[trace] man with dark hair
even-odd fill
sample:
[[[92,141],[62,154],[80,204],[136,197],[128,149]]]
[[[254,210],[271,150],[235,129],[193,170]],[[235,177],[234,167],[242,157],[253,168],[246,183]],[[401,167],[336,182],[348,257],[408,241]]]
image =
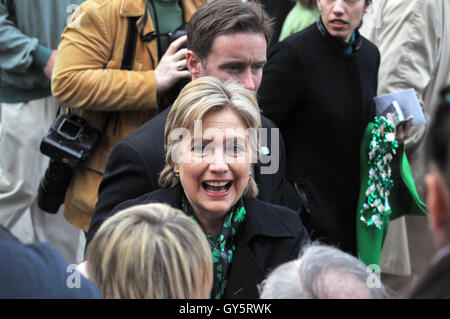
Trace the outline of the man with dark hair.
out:
[[[273,32],[273,21],[262,8],[258,3],[250,2],[241,4],[235,1],[228,2],[218,1],[218,3],[200,6],[196,15],[197,19],[192,19],[188,25],[188,48],[192,51],[201,59],[206,59],[212,49],[213,43],[219,34],[229,34],[237,32],[250,33],[255,33],[263,35],[267,43],[271,40]]]
[[[428,173],[425,178],[425,183],[427,187],[427,201],[429,217],[429,225],[433,235],[435,243],[438,249],[437,253],[431,262],[431,268],[428,272],[411,293],[409,298],[450,298],[450,186],[450,85],[442,93],[443,102],[438,106],[428,134],[427,145],[427,151]]]
[[[246,88],[256,91],[261,83],[262,70],[266,60],[266,52],[271,33],[271,21],[260,5],[252,2],[243,3],[238,0],[230,1],[214,1],[203,4],[192,17],[188,26],[188,51],[186,57],[186,63],[193,80],[203,76],[214,76],[223,81],[233,78],[242,83]],[[167,116],[171,108],[169,107],[116,145],[110,155],[102,181],[99,188],[98,199],[87,237],[88,244],[100,226],[110,215],[113,208],[124,201],[135,198],[159,188],[158,179],[165,162],[164,137],[164,128]],[[278,130],[272,137],[270,128],[276,128],[274,124],[266,118],[262,117],[262,127],[267,129],[267,143],[262,150],[264,164],[258,163],[255,168],[254,178],[259,187],[259,199],[297,209],[301,206],[301,200],[289,184],[284,181],[284,145],[282,139],[277,137]],[[264,169],[273,169],[271,174],[264,174]]]

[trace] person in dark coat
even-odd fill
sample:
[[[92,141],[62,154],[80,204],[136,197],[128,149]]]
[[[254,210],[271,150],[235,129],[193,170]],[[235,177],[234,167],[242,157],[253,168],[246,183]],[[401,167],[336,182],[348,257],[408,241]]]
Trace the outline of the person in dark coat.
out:
[[[429,223],[438,251],[434,258],[431,261],[431,267],[408,295],[409,298],[416,299],[450,299],[450,252],[450,85],[442,90],[442,102],[438,107],[429,130],[427,142],[427,149],[428,173],[425,178],[425,182],[427,187],[427,201],[429,216]]]
[[[28,299],[32,298],[45,299],[101,299],[102,296],[98,287],[79,273],[75,268],[76,265],[69,265],[60,254],[55,251],[49,244],[43,243],[23,244],[8,230],[4,227],[0,225],[0,299]]]
[[[264,202],[256,198],[258,188],[252,176],[252,158],[258,148],[258,134],[251,134],[252,130],[260,127],[260,114],[254,93],[246,89],[234,80],[230,80],[224,83],[214,77],[202,77],[187,85],[180,94],[168,115],[164,136],[166,151],[166,164],[160,175],[159,183],[163,188],[135,199],[124,202],[113,209],[111,215],[131,206],[152,202],[162,202],[182,210],[200,224],[211,245],[213,258],[214,280],[210,297],[215,299],[228,298],[258,298],[257,285],[264,280],[265,276],[279,264],[296,258],[301,247],[309,238],[296,212],[284,207]],[[201,123],[200,129],[196,131],[197,122]]]
[[[272,39],[269,44],[269,48],[278,41],[286,17],[294,6],[295,2],[290,0],[254,0],[261,3],[266,11],[267,11],[269,15],[274,21],[274,30]]]
[[[262,68],[266,60],[266,48],[271,35],[271,27],[268,17],[260,6],[254,3],[242,3],[238,1],[217,1],[202,5],[193,16],[188,26],[189,51],[186,64],[194,79],[209,74],[225,81],[230,78],[238,79],[248,89],[257,90],[261,81]],[[88,245],[94,234],[116,205],[126,200],[135,198],[159,188],[158,183],[159,174],[164,166],[164,127],[167,117],[170,107],[118,143],[111,152],[99,190],[97,203],[87,236]],[[273,203],[283,205],[296,210],[302,207],[302,201],[290,184],[284,179],[285,155],[284,142],[273,122],[262,116],[262,128],[266,129],[267,137],[262,139],[261,159],[254,167],[254,178],[259,187],[258,198]]]
[[[304,189],[310,208],[310,214],[303,214],[302,218],[312,238],[334,245],[345,251],[357,255],[355,217],[360,187],[360,172],[359,167],[361,139],[366,127],[376,114],[373,99],[377,91],[377,77],[380,58],[378,48],[359,34],[358,28],[371,0],[333,1],[317,0],[318,7],[321,11],[321,17],[316,23],[276,44],[269,53],[268,62],[264,69],[263,80],[258,92],[262,112],[279,127],[286,143],[286,175],[290,182]]]

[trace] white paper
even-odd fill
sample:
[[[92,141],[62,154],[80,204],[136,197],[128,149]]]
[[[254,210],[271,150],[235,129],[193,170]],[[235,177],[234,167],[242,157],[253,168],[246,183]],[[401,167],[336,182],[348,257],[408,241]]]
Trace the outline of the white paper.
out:
[[[379,112],[381,115],[389,106],[393,101],[397,101],[400,106],[405,117],[407,118],[412,115],[413,116],[412,123],[413,125],[417,125],[426,124],[426,120],[414,89],[410,88],[405,90],[400,91],[389,94],[374,97],[374,101]]]

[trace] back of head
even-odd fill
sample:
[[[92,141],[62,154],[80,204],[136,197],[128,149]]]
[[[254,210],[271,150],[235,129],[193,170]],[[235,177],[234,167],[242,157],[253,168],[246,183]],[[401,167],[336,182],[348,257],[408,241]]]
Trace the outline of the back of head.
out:
[[[359,260],[351,255],[341,251],[336,248],[328,246],[316,244],[312,244],[303,248],[300,258],[280,266],[270,274],[264,286],[261,298],[266,299],[370,299],[379,299],[388,297],[382,284],[380,288],[369,288],[367,284],[367,279],[369,275],[364,264]]]
[[[442,101],[437,108],[432,121],[428,135],[427,146],[427,150],[428,162],[436,165],[447,186],[448,190],[450,190],[450,86],[448,86],[441,91]]]
[[[90,244],[87,251],[88,269],[90,277],[100,288],[104,298],[147,298],[154,299],[205,298],[209,296],[212,283],[212,259],[210,249],[200,226],[182,212],[167,205],[155,203],[135,206],[120,212],[105,221]]]
[[[213,0],[205,3],[195,12],[188,24],[187,32],[188,40],[188,49],[194,51],[199,58],[204,59],[208,57],[215,38],[219,35],[239,32],[248,33],[262,33],[269,44],[272,33],[272,21],[259,3],[255,2],[243,2],[239,0],[229,0],[225,1],[217,0]]]
[[[317,8],[317,4],[316,0],[297,0],[297,2],[299,2],[302,6],[306,8],[311,9]]]

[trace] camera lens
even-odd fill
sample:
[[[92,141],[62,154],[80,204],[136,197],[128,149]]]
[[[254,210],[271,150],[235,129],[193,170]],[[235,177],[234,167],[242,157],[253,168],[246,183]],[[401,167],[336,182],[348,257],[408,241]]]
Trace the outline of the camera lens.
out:
[[[48,167],[43,178],[41,180],[38,192],[38,206],[43,210],[49,213],[56,214],[59,208],[64,201],[66,191],[71,181],[73,173],[73,169],[66,165],[53,159],[51,159]]]

